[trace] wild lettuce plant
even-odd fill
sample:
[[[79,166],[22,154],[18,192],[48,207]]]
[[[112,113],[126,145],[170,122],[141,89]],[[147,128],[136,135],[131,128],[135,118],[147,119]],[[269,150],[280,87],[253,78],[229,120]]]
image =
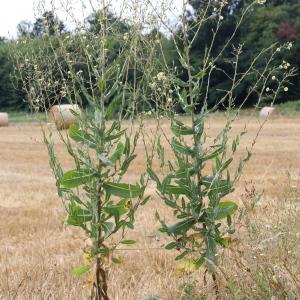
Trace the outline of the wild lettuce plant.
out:
[[[247,131],[247,123],[243,131],[232,138],[231,129],[241,109],[250,97],[256,97],[255,109],[267,98],[271,106],[281,92],[287,91],[285,85],[290,77],[295,74],[295,69],[274,64],[274,59],[281,50],[289,50],[289,43],[281,45],[274,44],[252,57],[247,69],[240,68],[239,62],[243,52],[243,45],[235,45],[234,38],[245,16],[252,11],[257,4],[256,0],[244,9],[229,39],[223,45],[216,45],[222,26],[227,7],[227,1],[209,1],[200,5],[199,15],[190,14],[187,1],[183,6],[179,31],[169,31],[175,46],[180,64],[180,71],[166,63],[163,75],[164,85],[168,86],[166,104],[171,97],[173,107],[178,107],[185,114],[184,118],[174,113],[174,110],[165,110],[165,114],[169,119],[173,138],[169,138],[162,128],[162,134],[169,145],[174,159],[165,158],[165,149],[160,143],[157,147],[158,158],[167,171],[162,176],[149,166],[148,175],[156,184],[158,194],[165,205],[172,209],[175,220],[170,226],[157,212],[156,216],[162,226],[159,230],[173,240],[164,247],[169,250],[174,249],[179,252],[175,260],[185,259],[185,266],[188,271],[197,271],[203,264],[211,274],[217,288],[216,273],[218,262],[218,246],[226,247],[230,240],[229,235],[234,233],[234,215],[238,209],[237,201],[228,197],[234,190],[236,184],[242,173],[244,165],[250,158],[258,135],[266,120],[262,121],[256,136],[242,158],[237,158],[237,151],[241,138]],[[209,114],[222,107],[225,117],[224,126],[217,136],[209,137],[207,133],[206,121]],[[202,48],[198,48],[199,58],[192,57],[190,52],[204,27],[211,28],[211,37]],[[227,89],[214,92],[212,86],[213,76],[219,76],[222,72],[231,82]],[[251,85],[243,99],[237,99],[239,87],[250,80]],[[217,94],[219,98],[212,105],[209,98],[212,93]],[[228,47],[232,51],[229,60],[223,54],[229,51]],[[162,23],[168,28],[167,23],[161,18]],[[236,160],[237,167],[232,166]],[[160,79],[163,73],[158,73]]]

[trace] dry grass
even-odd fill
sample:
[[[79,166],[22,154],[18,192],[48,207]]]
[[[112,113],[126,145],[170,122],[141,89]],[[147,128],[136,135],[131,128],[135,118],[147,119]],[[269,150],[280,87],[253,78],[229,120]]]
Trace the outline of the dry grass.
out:
[[[85,299],[89,288],[84,287],[84,279],[74,278],[70,273],[73,267],[81,264],[80,257],[85,244],[80,231],[62,226],[65,214],[63,206],[56,194],[54,179],[48,165],[47,151],[42,141],[40,126],[32,124],[23,124],[0,129],[0,257],[0,299]],[[255,153],[232,197],[246,213],[239,225],[230,248],[223,251],[218,276],[221,299],[299,299],[300,220],[299,216],[300,190],[300,121],[296,119],[286,119],[280,118],[268,122],[262,131],[255,149]],[[152,201],[142,210],[138,214],[136,229],[128,233],[128,238],[135,238],[139,243],[131,250],[121,251],[117,255],[123,261],[122,265],[113,266],[109,275],[111,299],[166,299],[180,299],[184,300],[201,299],[213,299],[214,295],[210,279],[204,286],[202,270],[189,276],[177,272],[174,260],[176,250],[168,252],[161,250],[168,240],[156,231],[159,225],[154,217],[156,209],[168,219],[168,211],[154,194],[154,188],[150,187],[149,192],[153,194]],[[238,133],[247,121],[249,133],[243,138],[239,156],[251,142],[259,125],[256,119],[250,122],[245,118],[237,122],[232,133]],[[138,147],[138,157],[127,179],[134,181],[139,171],[143,170],[144,149],[141,142]],[[208,129],[209,135],[214,136],[222,127],[224,120],[220,117],[213,117],[209,120]],[[71,166],[61,144],[57,148],[66,168]],[[262,190],[266,191],[254,210],[251,209],[251,204]],[[147,127],[148,132],[154,128],[154,123],[149,120]]]

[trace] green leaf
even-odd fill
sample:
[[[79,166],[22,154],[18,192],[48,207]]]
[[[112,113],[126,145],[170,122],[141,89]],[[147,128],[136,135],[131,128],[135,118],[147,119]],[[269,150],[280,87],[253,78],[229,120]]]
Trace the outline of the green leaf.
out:
[[[156,210],[155,214],[155,218],[159,221],[160,221],[160,217],[158,212]]]
[[[71,124],[68,130],[68,134],[70,138],[77,142],[81,143],[91,148],[96,148],[96,143],[92,136],[89,134],[85,132],[76,124]]]
[[[227,201],[228,202],[223,202],[219,203],[219,205],[215,208],[214,212],[215,218],[216,220],[220,220],[226,218],[226,217],[231,215],[236,212],[237,208],[238,210],[238,206],[237,204],[233,202]]]
[[[118,99],[119,101],[118,97],[114,97],[116,98],[112,99],[110,103],[106,109],[105,117],[107,121],[108,120],[111,119],[115,113],[117,109]]]
[[[167,185],[164,188],[163,192],[170,194],[181,195],[185,195],[190,196],[191,194],[191,190],[184,186]]]
[[[115,264],[121,264],[121,260],[120,260],[116,258],[112,258],[112,262]]]
[[[115,196],[126,198],[135,198],[139,196],[142,192],[142,190],[140,186],[139,185],[135,185],[122,183],[104,182],[103,187],[107,193],[111,194]]]
[[[125,145],[124,150],[124,154],[127,156],[129,156],[130,152],[130,140],[126,135]]]
[[[182,144],[178,141],[175,139],[173,139],[171,143],[172,146],[175,151],[182,154],[190,155],[194,155],[194,151],[190,148],[189,147]]]
[[[177,85],[181,87],[187,87],[190,85],[179,78],[177,77],[173,77],[172,79],[171,77],[171,81],[174,85],[178,86]]]
[[[199,70],[199,72],[193,76],[195,77],[195,78],[199,80],[203,78],[205,75],[205,70]]]
[[[72,188],[77,187],[90,181],[94,178],[96,174],[94,170],[86,169],[81,169],[77,170],[72,170],[67,172],[60,178],[59,183],[63,186],[67,188]]]
[[[177,243],[176,242],[172,242],[168,244],[165,246],[165,249],[169,250],[173,249],[177,247]]]
[[[94,117],[95,123],[99,125],[100,123],[101,125],[102,119],[102,112],[97,108],[95,108],[94,115]]]
[[[151,198],[150,194],[149,196],[145,197],[141,202],[140,205],[145,205]]]
[[[176,257],[175,259],[176,261],[179,260],[183,258],[188,254],[189,254],[189,251],[185,250],[184,252],[177,256]]]
[[[68,133],[69,137],[73,139],[74,141],[78,142],[82,142],[83,140],[82,133],[80,128],[78,124],[71,124],[68,130]]]
[[[214,270],[216,262],[217,262],[216,251],[216,246],[217,248],[216,242],[213,236],[209,235],[205,238],[207,248],[205,253],[205,257],[207,258],[206,264],[207,262],[207,267],[209,272],[211,272]]]
[[[189,274],[194,272],[198,269],[194,262],[194,260],[189,259],[187,260],[181,261],[178,265],[176,269],[178,271]]]
[[[90,212],[90,211],[82,209],[80,206],[70,204],[69,206],[69,210],[68,212],[69,214],[67,218],[66,223],[67,225],[78,226],[82,226],[83,224],[92,220],[92,216]]]
[[[105,136],[105,140],[107,141],[111,141],[119,138],[125,133],[127,129],[124,129],[114,134],[110,134]]]
[[[177,206],[176,202],[166,199],[165,200],[166,205],[170,206],[172,208],[177,208]]]
[[[179,136],[186,135],[192,135],[194,134],[194,130],[191,128],[186,126],[182,123],[178,121],[176,121],[171,125],[171,129],[174,134],[179,137]]]
[[[74,268],[72,271],[72,273],[73,275],[78,277],[81,276],[86,273],[90,271],[91,267],[90,265],[85,265],[87,266],[82,266]]]
[[[119,243],[121,243],[125,245],[131,245],[136,244],[136,241],[134,240],[124,240]]]
[[[216,149],[216,150],[202,158],[203,161],[213,159],[223,152],[223,146],[220,147]]]
[[[124,160],[124,161],[121,167],[120,172],[120,176],[124,175],[127,171],[129,167],[131,162],[138,156],[136,155],[132,155],[130,156]]]
[[[96,250],[94,254],[97,255],[98,253],[103,257],[108,257],[110,253],[109,249],[105,247],[104,247],[100,249],[97,250],[97,252]]]
[[[112,166],[114,165],[112,161],[106,156],[102,154],[97,154],[97,158],[106,166]]]
[[[231,158],[227,160],[222,166],[219,171],[220,172],[224,171],[227,167],[228,169],[228,167],[231,163],[233,160],[233,158]]]
[[[196,224],[196,220],[193,218],[189,218],[185,220],[168,227],[168,231],[169,233],[178,234],[182,234],[187,232],[192,226]]]
[[[203,117],[199,117],[196,121],[194,126],[194,130],[196,134],[196,141],[199,142],[200,142],[202,136],[204,131],[204,124]]]
[[[186,168],[182,168],[178,170],[177,170],[175,174],[175,177],[179,179],[185,178],[192,175],[192,171]]]
[[[126,206],[128,203],[128,199],[121,199],[116,205],[110,204],[103,208],[105,212],[109,214],[110,215],[119,217],[124,214],[128,211],[128,208]]]
[[[165,162],[165,154],[164,149],[160,142],[160,137],[159,137],[157,145],[157,153],[160,160],[160,168],[162,168],[164,166]]]
[[[161,184],[160,181],[158,177],[155,173],[151,168],[147,168],[147,172],[150,178],[154,181],[155,181],[158,186],[162,185]]]
[[[237,148],[237,141],[235,138],[232,143],[232,151],[233,153],[236,152]]]
[[[104,80],[100,78],[97,82],[97,85],[99,89],[103,92],[105,91],[106,87],[106,80]]]
[[[113,231],[114,225],[112,222],[103,222],[101,225],[101,226],[103,229],[105,233],[105,238],[109,236]]]
[[[205,260],[203,256],[200,256],[200,257],[194,260],[194,264],[197,270],[198,269],[203,265],[203,264]]]
[[[121,142],[119,143],[118,144],[115,150],[110,159],[112,162],[116,162],[116,161],[120,160],[121,157],[124,151],[124,146]]]
[[[219,194],[225,195],[231,192],[232,190],[232,186],[231,182],[227,180],[223,180],[216,178],[213,176],[208,176],[206,177],[202,177],[201,184],[205,186],[208,190],[208,191],[212,191],[216,193],[221,193]]]

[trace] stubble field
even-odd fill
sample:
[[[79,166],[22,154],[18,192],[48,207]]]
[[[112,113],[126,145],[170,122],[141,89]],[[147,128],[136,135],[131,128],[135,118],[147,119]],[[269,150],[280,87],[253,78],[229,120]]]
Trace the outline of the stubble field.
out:
[[[71,275],[71,271],[74,267],[82,264],[81,257],[86,244],[80,231],[63,225],[65,214],[63,204],[57,197],[54,178],[48,165],[48,155],[42,139],[41,129],[38,124],[20,123],[0,130],[0,299],[86,299],[89,288],[86,278],[76,278]],[[255,145],[253,157],[248,164],[238,185],[231,197],[245,213],[237,227],[230,246],[220,252],[220,267],[217,274],[220,292],[220,299],[300,299],[300,216],[300,118],[279,118],[266,122]],[[174,260],[177,250],[167,251],[163,249],[168,240],[157,231],[159,225],[154,216],[156,210],[168,220],[170,214],[156,195],[154,186],[150,185],[147,192],[153,196],[146,206],[138,212],[136,228],[128,233],[128,239],[133,238],[139,242],[117,253],[123,264],[112,266],[109,276],[111,299],[130,300],[180,299],[184,300],[201,299],[214,299],[215,295],[209,275],[205,284],[203,270],[190,274],[185,274],[178,269]],[[248,131],[241,143],[238,155],[245,153],[246,146],[250,146],[260,124],[258,120],[244,117],[234,125],[233,135],[241,131],[247,122]],[[144,147],[141,140],[138,145],[138,156],[130,171],[128,181],[134,181],[144,168]],[[207,125],[208,135],[213,137],[221,130],[225,120],[220,116],[209,117]],[[72,166],[62,144],[58,143],[57,150],[66,170]],[[154,129],[155,122],[149,120],[145,126],[149,134]],[[253,210],[251,205],[264,190],[261,198]],[[163,122],[163,127],[168,132],[167,122]]]

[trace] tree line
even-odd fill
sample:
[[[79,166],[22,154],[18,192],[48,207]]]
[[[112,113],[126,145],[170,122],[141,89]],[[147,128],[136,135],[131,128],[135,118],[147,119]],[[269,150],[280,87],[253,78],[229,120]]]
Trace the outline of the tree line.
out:
[[[227,47],[218,62],[219,70],[211,80],[211,85],[209,91],[209,105],[213,106],[216,101],[232,81],[228,79],[233,75],[234,70],[229,67],[228,61],[233,60],[235,47],[241,49],[239,64],[240,70],[246,70],[254,55],[263,49],[274,43],[286,43],[290,46],[288,51],[280,51],[276,56],[276,63],[284,68],[289,64],[299,69],[300,63],[300,4],[298,0],[270,0],[263,6],[257,7],[252,15],[246,17],[241,26],[236,27],[242,15],[248,0],[229,0],[222,16],[222,25],[211,50],[212,56],[220,52],[222,48],[235,32],[235,37],[231,41],[232,47]],[[0,110],[22,110],[27,109],[30,99],[26,98],[20,79],[15,71],[15,62],[11,54],[16,48],[24,52],[26,58],[26,51],[32,51],[41,56],[41,61],[38,67],[41,72],[50,72],[47,68],[43,68],[42,57],[51,57],[51,47],[59,47],[59,39],[68,39],[70,53],[80,58],[82,48],[77,45],[86,39],[90,46],[94,41],[89,39],[89,33],[97,34],[100,30],[99,14],[94,13],[87,18],[87,32],[70,32],[65,24],[51,11],[46,11],[32,23],[23,20],[17,27],[18,36],[16,40],[0,39]],[[195,70],[200,69],[206,51],[211,44],[212,32],[216,24],[212,20],[205,23],[191,50],[192,55],[191,59]],[[166,63],[172,66],[176,66],[183,82],[187,80],[187,74],[185,69],[181,67],[180,60],[175,49],[175,42],[156,30],[152,30],[150,33],[145,34],[145,38],[152,36],[159,38]],[[288,93],[282,93],[278,95],[278,101],[282,102],[300,99],[300,76],[299,74],[291,80]],[[196,22],[202,8],[203,2],[198,0],[190,0],[193,10],[187,12],[186,16],[191,23]],[[118,32],[124,33],[124,38],[131,26],[111,13],[107,16],[113,26],[118,26]],[[242,102],[251,85],[251,76],[239,88],[235,96],[236,106]],[[111,58],[122,47],[123,39],[111,36],[110,40]],[[58,81],[53,97],[54,101],[66,102]],[[82,77],[88,75],[85,65],[75,64],[74,71],[83,73]],[[254,105],[256,96],[254,92],[247,100],[246,106]],[[47,76],[56,77],[59,70],[53,69]],[[28,67],[23,70],[30,73],[32,66]],[[193,38],[195,32],[191,31],[188,37]],[[261,66],[264,66],[264,57],[262,56]],[[161,71],[158,63],[157,74]],[[88,99],[83,104],[88,106]],[[180,25],[176,30],[180,33]],[[26,66],[26,62],[18,64]],[[181,47],[179,39],[177,45]],[[65,71],[67,79],[67,67]],[[202,95],[198,95],[200,101]],[[58,58],[63,61],[64,57]],[[28,85],[32,84],[28,80]]]

